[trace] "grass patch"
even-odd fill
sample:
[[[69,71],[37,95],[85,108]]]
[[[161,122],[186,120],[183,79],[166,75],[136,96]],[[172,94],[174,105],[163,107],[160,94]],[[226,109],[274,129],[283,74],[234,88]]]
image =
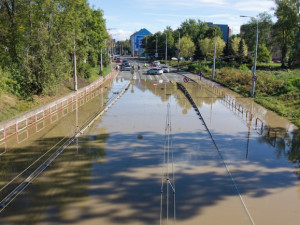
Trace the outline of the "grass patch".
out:
[[[0,93],[1,98],[0,99],[0,122],[7,120],[14,117],[21,113],[25,112],[39,106],[47,104],[53,101],[74,91],[74,80],[71,76],[58,85],[56,89],[49,91],[43,95],[38,96],[36,95],[31,97],[27,99],[22,99],[10,93],[3,87]],[[99,78],[100,65],[93,68],[89,68],[89,77],[85,79],[81,76],[77,77],[77,81],[78,89],[84,87],[88,85]],[[103,77],[107,76],[111,71],[111,67],[109,66],[103,68]]]

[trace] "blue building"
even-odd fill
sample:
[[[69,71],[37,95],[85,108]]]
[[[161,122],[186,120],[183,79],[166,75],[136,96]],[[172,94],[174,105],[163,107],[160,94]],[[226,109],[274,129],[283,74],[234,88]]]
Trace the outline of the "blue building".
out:
[[[153,34],[146,29],[144,28],[137,32],[136,32],[130,36],[131,46],[131,56],[143,56],[144,54],[144,48],[142,48],[142,41],[145,36]]]
[[[210,22],[206,24],[209,26],[213,26],[212,25],[219,27],[222,32],[222,36],[226,44],[229,38],[229,26],[225,24],[214,24]]]

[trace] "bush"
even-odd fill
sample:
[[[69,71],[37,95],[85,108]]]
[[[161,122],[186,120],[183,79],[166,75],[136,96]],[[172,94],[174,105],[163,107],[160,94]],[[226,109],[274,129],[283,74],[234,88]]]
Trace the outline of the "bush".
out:
[[[188,65],[188,70],[194,73],[199,73],[197,72],[201,69],[199,69],[199,65],[195,63],[192,63]]]
[[[239,70],[247,72],[249,71],[249,69],[246,64],[243,64],[239,66]]]
[[[89,79],[91,76],[92,68],[89,63],[80,62],[79,64],[78,62],[78,76],[82,78]]]
[[[18,84],[17,83],[16,81],[12,79],[11,74],[7,71],[5,71],[0,68],[0,97],[2,93],[9,92],[13,94],[14,94],[14,90],[15,90],[14,86]]]

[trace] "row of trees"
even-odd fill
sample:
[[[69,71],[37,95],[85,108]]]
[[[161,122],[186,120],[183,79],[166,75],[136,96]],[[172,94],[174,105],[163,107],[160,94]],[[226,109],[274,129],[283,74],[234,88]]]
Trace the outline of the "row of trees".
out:
[[[73,75],[73,59],[75,54],[77,59],[79,74],[85,74],[89,67],[95,67],[99,61],[99,56],[101,48],[105,49],[108,36],[105,26],[105,22],[102,11],[90,8],[86,0],[0,0],[0,63],[1,71],[7,76],[5,81],[10,85],[10,89],[16,94],[23,96],[28,96],[36,94],[41,94],[53,89],[59,82]]]
[[[168,27],[162,32],[158,32],[143,39],[143,46],[147,55],[154,55],[157,51],[159,59],[165,57],[166,42],[167,44],[167,52],[168,56],[177,56],[180,42],[180,56],[186,58],[193,57],[197,59],[212,59],[214,52],[214,43],[215,31],[217,36],[216,43],[216,56],[218,59],[221,55],[224,59],[235,59],[239,64],[251,59],[246,56],[255,52],[256,32],[256,28],[258,23],[259,36],[258,49],[258,61],[267,62],[271,60],[271,54],[279,50],[282,57],[282,66],[284,66],[288,58],[290,63],[295,62],[300,53],[300,31],[299,0],[275,0],[276,6],[274,10],[277,22],[273,24],[271,15],[267,13],[261,13],[256,18],[252,18],[250,22],[242,26],[241,31],[241,35],[234,35],[230,37],[226,44],[222,38],[222,33],[219,27],[215,26],[208,26],[205,22],[198,20],[190,19],[183,22],[178,29],[174,30]]]

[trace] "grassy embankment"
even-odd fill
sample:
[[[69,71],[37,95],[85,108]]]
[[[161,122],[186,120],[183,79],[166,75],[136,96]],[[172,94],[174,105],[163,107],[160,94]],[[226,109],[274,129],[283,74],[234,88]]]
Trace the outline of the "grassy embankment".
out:
[[[272,64],[258,64],[257,69],[257,78],[255,89],[255,96],[254,101],[282,116],[287,118],[300,128],[300,69],[281,70],[280,64]],[[233,66],[229,67],[224,63],[217,63],[216,70],[215,81],[232,90],[246,97],[250,97],[250,92],[252,83],[251,79],[252,77],[252,73],[249,68],[245,65],[240,66],[238,69]],[[206,78],[211,79],[211,63],[207,62],[180,62],[180,68],[187,71],[198,74],[200,70],[203,71]],[[177,62],[171,61],[169,65],[177,66]]]
[[[2,70],[0,70],[0,89],[1,87],[0,95],[0,122],[11,118],[19,114],[35,108],[35,107],[49,103],[63,96],[72,92],[74,85],[73,78],[67,79],[57,85],[56,89],[52,90],[52,91],[41,96],[33,96],[29,98],[25,99],[20,98],[11,93],[11,91],[6,88],[2,87],[1,86],[1,82],[5,82],[4,80],[6,76]],[[100,69],[98,65],[97,67],[90,69],[89,77],[85,79],[81,77],[78,77],[78,89],[88,85],[99,78],[99,71]],[[110,66],[104,67],[103,72],[103,77],[109,74],[111,70]]]

